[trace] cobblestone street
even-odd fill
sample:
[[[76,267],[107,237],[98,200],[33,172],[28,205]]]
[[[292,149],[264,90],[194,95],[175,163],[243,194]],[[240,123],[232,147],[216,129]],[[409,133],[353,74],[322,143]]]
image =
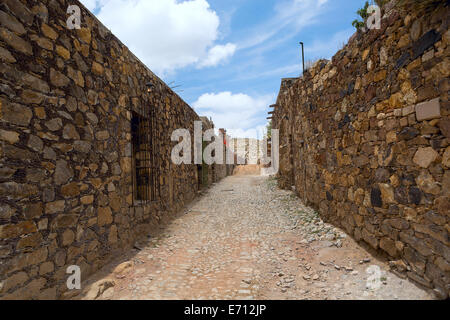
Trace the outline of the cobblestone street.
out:
[[[128,261],[117,261],[106,267],[91,279],[77,298],[88,299],[431,299],[429,295],[409,282],[389,272],[387,264],[372,257],[341,231],[321,221],[314,211],[303,206],[293,193],[277,189],[273,179],[255,176],[232,176],[215,185],[161,231],[158,237],[149,236],[148,240],[138,244]],[[370,275],[366,270],[375,265],[382,269],[377,279],[372,275],[373,281],[382,284],[378,289],[368,289],[367,280]]]

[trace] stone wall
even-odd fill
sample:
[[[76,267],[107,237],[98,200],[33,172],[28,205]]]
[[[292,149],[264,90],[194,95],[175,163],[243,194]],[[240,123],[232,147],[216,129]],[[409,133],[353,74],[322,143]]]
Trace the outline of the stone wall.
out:
[[[357,240],[364,242],[388,256],[393,268],[425,287],[432,288],[442,298],[448,297],[450,289],[450,170],[450,104],[448,100],[450,64],[449,9],[443,3],[439,8],[425,12],[403,12],[392,1],[383,11],[382,29],[355,34],[346,46],[329,61],[320,60],[300,78],[283,80],[274,115],[273,127],[280,129],[280,160],[279,183],[283,188],[294,189],[304,201],[316,208],[325,219],[342,227]]]
[[[115,254],[127,249],[152,226],[156,225],[165,217],[176,211],[194,198],[199,187],[198,167],[194,165],[174,166],[170,160],[170,152],[175,143],[170,140],[171,131],[178,128],[188,128],[193,132],[194,120],[200,120],[197,114],[165,84],[148,69],[113,35],[77,1],[55,0],[2,0],[0,7],[0,299],[19,298],[57,298],[66,290],[66,270],[69,265],[81,266],[83,280],[108,262]],[[160,194],[159,199],[144,206],[133,200],[133,185],[131,123],[132,112],[149,114],[151,107],[155,110],[158,155]],[[74,4],[82,8],[82,27],[79,31],[66,29],[67,7]],[[153,83],[152,91],[148,94],[146,84]]]

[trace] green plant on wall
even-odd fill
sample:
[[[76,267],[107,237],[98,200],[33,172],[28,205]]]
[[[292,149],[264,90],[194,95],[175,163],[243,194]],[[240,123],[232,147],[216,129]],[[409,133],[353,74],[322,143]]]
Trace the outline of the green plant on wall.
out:
[[[357,12],[357,13],[362,19],[362,21],[356,19],[352,22],[352,26],[356,28],[358,30],[360,30],[364,28],[368,17],[369,17],[368,12],[369,3],[370,2],[366,1],[364,7],[359,9]]]
[[[370,2],[366,1],[364,7],[359,9],[357,12],[357,16],[358,14],[362,19],[362,21],[355,19],[352,23],[353,26],[358,30],[363,30],[366,25],[367,20],[370,16],[369,11],[368,13],[369,6],[374,4],[373,0],[372,0],[370,4],[368,3]],[[385,4],[389,2],[389,0],[375,0],[375,4],[379,7],[382,8]]]
[[[273,121],[269,121],[269,122],[266,127],[266,134],[268,139],[271,139],[272,122]]]

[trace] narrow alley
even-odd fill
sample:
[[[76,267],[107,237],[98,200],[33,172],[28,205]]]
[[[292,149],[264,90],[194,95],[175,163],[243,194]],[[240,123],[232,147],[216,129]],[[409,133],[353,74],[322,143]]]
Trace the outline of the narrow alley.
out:
[[[291,192],[278,189],[273,178],[258,176],[230,176],[216,184],[156,234],[151,234],[137,244],[130,254],[108,265],[82,285],[82,294],[75,297],[66,295],[66,299],[128,300],[169,299],[377,299],[433,299],[430,295],[407,280],[402,279],[390,272],[387,263],[378,260],[358,245],[342,231],[322,221],[313,210],[302,205],[301,201]],[[381,273],[375,273],[377,265]]]
[[[239,300],[265,307],[278,319],[288,303],[301,310],[289,300],[448,300],[450,296],[450,0],[320,0],[246,1],[190,0],[0,0],[0,300],[153,300],[145,308],[155,314],[154,301],[167,300],[158,306],[166,312],[168,300],[178,300],[169,307],[179,315],[208,315],[183,309],[185,300],[225,301],[229,307]],[[284,300],[276,309],[269,306],[271,300]]]

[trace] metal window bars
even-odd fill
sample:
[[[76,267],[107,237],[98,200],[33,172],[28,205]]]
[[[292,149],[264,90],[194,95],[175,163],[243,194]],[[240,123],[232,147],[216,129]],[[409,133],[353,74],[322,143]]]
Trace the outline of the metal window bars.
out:
[[[149,107],[147,113],[144,107],[137,111],[132,112],[131,130],[132,134],[132,157],[133,179],[133,204],[137,205],[141,204],[146,205],[150,202],[158,201],[160,194],[160,185],[159,180],[160,176],[159,153],[159,145],[157,140],[156,127],[156,121],[155,108]]]

